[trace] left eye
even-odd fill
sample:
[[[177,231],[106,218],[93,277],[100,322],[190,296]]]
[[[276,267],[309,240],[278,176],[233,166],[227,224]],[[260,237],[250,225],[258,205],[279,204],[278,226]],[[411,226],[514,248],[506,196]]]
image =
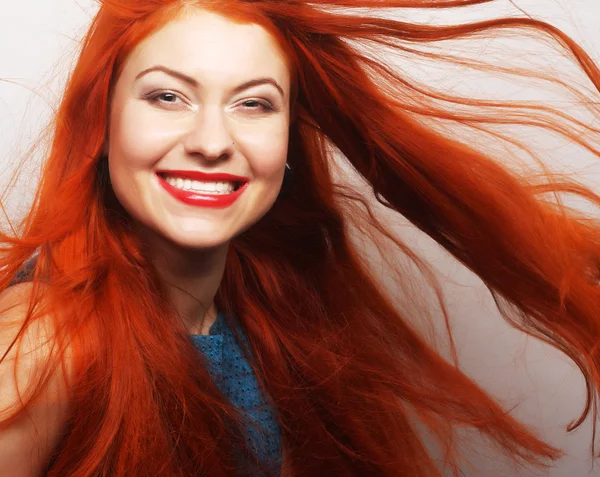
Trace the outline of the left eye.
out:
[[[258,100],[248,100],[242,103],[245,109],[261,109],[266,111],[268,110],[272,110],[273,108],[269,103],[260,101]]]

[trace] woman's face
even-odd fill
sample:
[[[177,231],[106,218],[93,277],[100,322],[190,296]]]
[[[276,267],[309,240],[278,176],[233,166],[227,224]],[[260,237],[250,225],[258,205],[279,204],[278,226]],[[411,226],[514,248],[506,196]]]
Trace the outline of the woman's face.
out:
[[[195,249],[212,248],[225,244],[259,220],[273,205],[281,187],[288,148],[290,77],[283,54],[274,39],[261,26],[237,24],[220,15],[200,10],[167,25],[141,43],[128,58],[116,83],[112,101],[107,146],[111,182],[117,198],[138,224],[180,246]]]

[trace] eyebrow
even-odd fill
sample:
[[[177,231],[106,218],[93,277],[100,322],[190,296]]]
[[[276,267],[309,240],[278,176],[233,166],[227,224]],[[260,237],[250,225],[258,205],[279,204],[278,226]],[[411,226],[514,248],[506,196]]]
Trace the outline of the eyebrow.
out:
[[[180,72],[161,65],[157,65],[146,69],[141,72],[136,76],[135,81],[139,79],[150,72],[159,71],[176,78],[186,83],[195,88],[199,88],[200,84],[196,79],[192,77]],[[270,77],[260,77],[245,82],[235,87],[232,93],[236,94],[251,87],[266,84],[271,84],[278,90],[283,97],[285,97],[283,89],[276,80]]]

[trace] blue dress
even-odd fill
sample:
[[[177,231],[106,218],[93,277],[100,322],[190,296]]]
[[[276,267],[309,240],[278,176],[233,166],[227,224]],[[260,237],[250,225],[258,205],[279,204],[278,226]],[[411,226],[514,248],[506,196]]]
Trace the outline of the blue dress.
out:
[[[281,446],[280,430],[275,418],[273,409],[269,406],[253,371],[233,333],[225,316],[220,311],[216,320],[211,327],[208,335],[189,335],[192,342],[205,355],[209,372],[213,378],[217,386],[228,400],[236,407],[243,411],[250,421],[258,424],[265,434],[258,432],[252,427],[248,427],[246,437],[256,455],[273,469],[276,475],[280,473],[282,455]],[[26,263],[9,285],[32,280],[36,262],[35,258]],[[247,345],[247,338],[241,325],[235,327],[242,341]]]
[[[249,418],[251,422],[258,423],[264,434],[258,432],[252,427],[248,427],[247,438],[256,455],[271,466],[277,475],[281,465],[281,448],[280,429],[275,419],[273,410],[266,401],[253,370],[246,358],[229,325],[227,320],[223,314],[219,312],[216,320],[211,327],[208,335],[189,335],[193,342],[204,354],[208,363],[208,369],[218,387],[234,406],[242,410]],[[236,330],[246,345],[247,339],[242,327],[236,325]]]

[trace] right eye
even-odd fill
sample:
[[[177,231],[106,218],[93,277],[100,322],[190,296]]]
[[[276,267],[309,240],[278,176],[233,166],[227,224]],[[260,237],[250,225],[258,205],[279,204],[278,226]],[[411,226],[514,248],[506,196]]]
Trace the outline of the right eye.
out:
[[[177,105],[178,100],[184,103],[181,99],[177,94],[170,91],[158,91],[145,95],[144,98],[152,104],[167,105],[165,106]]]

